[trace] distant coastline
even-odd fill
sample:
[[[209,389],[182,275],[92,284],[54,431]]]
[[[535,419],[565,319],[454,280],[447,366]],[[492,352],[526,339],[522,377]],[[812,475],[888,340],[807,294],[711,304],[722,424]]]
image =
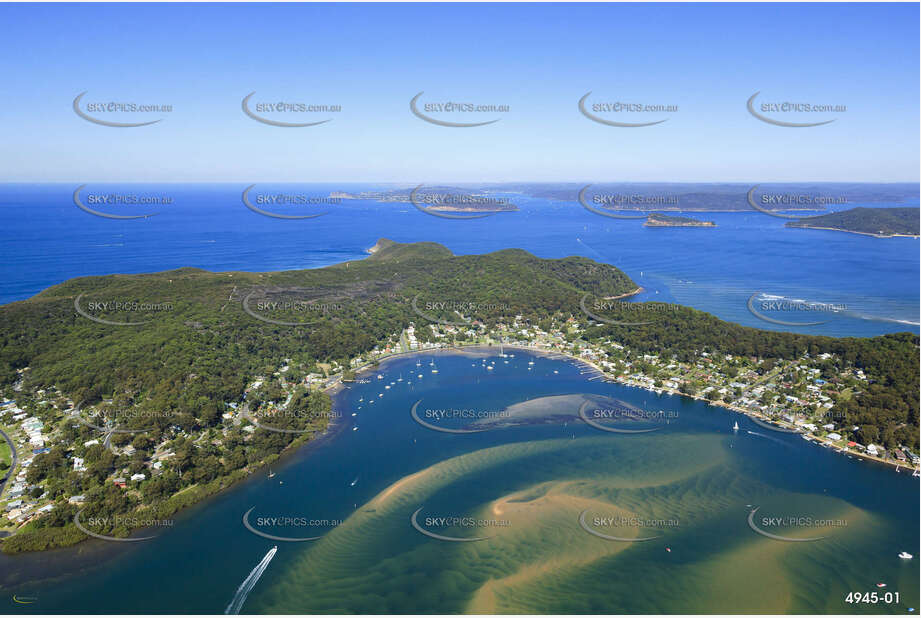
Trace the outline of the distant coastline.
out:
[[[921,231],[919,224],[919,209],[914,207],[877,208],[857,207],[848,210],[811,217],[802,218],[787,222],[785,227],[847,232],[880,238],[903,237],[918,238]]]
[[[879,238],[912,238],[917,239],[921,238],[921,235],[911,234],[900,234],[896,233],[890,234],[884,234],[858,231],[840,228],[803,225],[787,225],[791,229],[804,229],[830,231],[843,232]]]

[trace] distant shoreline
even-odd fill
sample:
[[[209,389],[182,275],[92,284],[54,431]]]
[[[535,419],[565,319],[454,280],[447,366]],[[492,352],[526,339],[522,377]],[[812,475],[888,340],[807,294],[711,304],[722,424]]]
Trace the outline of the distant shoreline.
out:
[[[919,235],[905,234],[882,234],[867,232],[862,232],[853,230],[849,230],[841,228],[824,227],[804,225],[786,225],[787,229],[806,229],[843,232],[879,238],[894,238],[898,237],[907,238],[912,238],[916,239],[921,238]]]

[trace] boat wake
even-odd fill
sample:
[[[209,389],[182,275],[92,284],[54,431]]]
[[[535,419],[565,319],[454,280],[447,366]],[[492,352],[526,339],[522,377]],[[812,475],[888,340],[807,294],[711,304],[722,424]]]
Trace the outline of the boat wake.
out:
[[[770,436],[757,432],[746,430],[746,433],[755,436],[774,442],[787,447],[791,447],[788,443],[775,437]]]
[[[239,586],[232,600],[225,610],[224,614],[233,615],[239,614],[249,594],[259,580],[273,558],[278,549],[275,545],[262,559]]]

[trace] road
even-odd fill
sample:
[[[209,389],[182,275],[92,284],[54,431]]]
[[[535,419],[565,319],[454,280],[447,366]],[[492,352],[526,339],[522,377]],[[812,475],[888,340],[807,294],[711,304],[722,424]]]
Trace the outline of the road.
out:
[[[14,475],[18,461],[18,455],[16,449],[12,440],[4,431],[0,430],[0,434],[7,442],[10,448],[12,457],[11,460],[11,464],[6,474],[6,478],[2,481],[0,481],[0,497],[1,499],[10,480]]]

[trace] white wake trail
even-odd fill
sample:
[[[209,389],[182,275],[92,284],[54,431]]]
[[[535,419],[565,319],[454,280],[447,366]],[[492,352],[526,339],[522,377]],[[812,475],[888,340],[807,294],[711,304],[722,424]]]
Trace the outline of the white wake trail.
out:
[[[224,614],[234,615],[239,614],[249,594],[259,580],[273,558],[278,549],[275,545],[262,559],[239,586],[231,602],[225,610]]]

